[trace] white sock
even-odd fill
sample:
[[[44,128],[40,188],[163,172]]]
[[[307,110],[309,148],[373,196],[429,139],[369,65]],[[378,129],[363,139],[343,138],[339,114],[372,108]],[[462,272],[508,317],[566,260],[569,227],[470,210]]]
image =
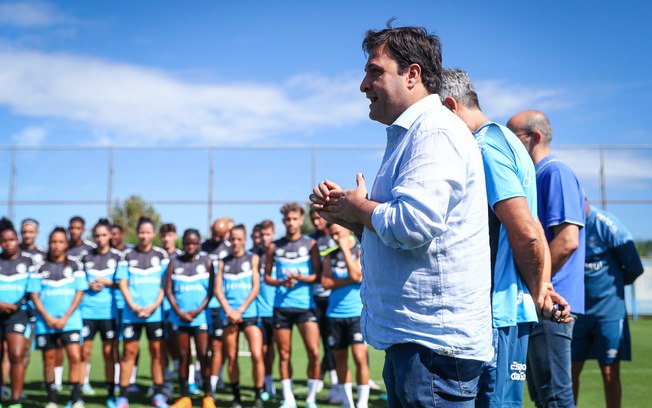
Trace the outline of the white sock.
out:
[[[212,391],[215,392],[219,378],[219,377],[215,375],[211,375],[210,378],[210,382]]]
[[[315,402],[316,399],[318,380],[314,379],[309,379],[307,380],[308,390],[306,401],[307,403],[311,402]]]
[[[352,387],[352,383],[348,382],[349,383],[346,383],[341,386],[341,390],[343,390],[342,394],[342,401],[343,407],[347,407],[354,408],[355,406],[353,400]]]
[[[358,393],[357,408],[366,408],[368,407],[368,403],[370,392],[370,386],[367,384],[363,385],[358,385],[357,390]]]
[[[275,385],[274,384],[272,375],[266,375],[264,378],[264,383],[266,392],[267,392],[271,395],[275,395],[276,393]]]
[[[136,382],[138,367],[136,366],[134,366],[132,372],[129,383],[131,386],[131,384],[135,384]]]
[[[84,380],[84,384],[89,384],[90,375],[91,371],[91,363],[88,363],[86,369],[85,377]]]
[[[338,384],[338,378],[336,370],[330,370],[329,372],[329,376],[331,381],[331,385],[335,385]]]
[[[188,380],[188,384],[195,384],[195,368],[194,364],[191,363],[188,368],[189,372]]]
[[[287,405],[297,404],[292,390],[292,380],[290,379],[285,379],[281,380],[283,399]]]
[[[114,383],[119,385],[120,381],[120,365],[119,363],[115,363],[114,366]]]
[[[58,385],[62,385],[62,380],[64,367],[62,366],[57,366],[54,368],[55,384]]]

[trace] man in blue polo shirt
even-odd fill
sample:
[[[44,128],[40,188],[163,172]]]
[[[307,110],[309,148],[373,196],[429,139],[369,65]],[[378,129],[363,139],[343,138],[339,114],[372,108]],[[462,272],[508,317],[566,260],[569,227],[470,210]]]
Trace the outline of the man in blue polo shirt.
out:
[[[496,352],[492,361],[484,366],[476,407],[522,407],[529,333],[534,324],[538,322],[537,311],[541,311],[549,317],[564,317],[561,312],[555,312],[553,302],[563,301],[551,290],[549,257],[545,238],[537,220],[537,193],[534,178],[535,171],[533,163],[523,145],[509,129],[490,121],[480,109],[477,94],[467,73],[459,69],[444,69],[442,75],[442,85],[438,94],[442,103],[463,120],[475,137],[483,157],[489,212],[490,242],[492,257],[492,299],[493,339]]]
[[[602,373],[607,407],[620,407],[622,392],[619,373],[620,360],[631,360],[631,344],[624,298],[624,286],[632,283],[644,270],[631,235],[614,215],[589,206],[587,201],[585,276],[585,314],[578,317],[574,327],[572,345],[572,368],[574,395],[577,402],[579,394],[580,375],[585,361],[589,359],[597,359]]]
[[[552,130],[547,118],[541,111],[527,110],[514,115],[507,123],[508,128],[519,138],[526,148],[535,165],[536,173],[538,216],[546,235],[551,254],[552,280],[555,290],[567,300],[573,313],[584,314],[584,288],[585,218],[583,192],[581,185],[572,170],[551,154],[550,145],[552,138]],[[538,406],[557,406],[574,407],[571,376],[571,342],[574,323],[562,324],[544,320],[541,325],[536,326],[531,334],[528,355],[528,388],[532,398]]]

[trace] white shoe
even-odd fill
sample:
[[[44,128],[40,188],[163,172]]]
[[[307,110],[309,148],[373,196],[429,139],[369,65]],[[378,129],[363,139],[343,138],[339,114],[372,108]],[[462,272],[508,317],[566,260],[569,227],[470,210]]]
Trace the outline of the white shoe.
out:
[[[95,391],[89,383],[84,383],[81,390],[82,394],[86,396],[90,396],[95,395],[96,392]]]
[[[318,380],[317,382],[316,389],[316,393],[320,393],[324,388],[324,381],[322,380]]]
[[[380,390],[381,388],[381,386],[373,380],[371,379],[369,379],[368,384],[370,389],[373,390]]]
[[[58,408],[58,405],[57,404],[53,402],[48,402],[50,403],[46,404],[45,408]]]

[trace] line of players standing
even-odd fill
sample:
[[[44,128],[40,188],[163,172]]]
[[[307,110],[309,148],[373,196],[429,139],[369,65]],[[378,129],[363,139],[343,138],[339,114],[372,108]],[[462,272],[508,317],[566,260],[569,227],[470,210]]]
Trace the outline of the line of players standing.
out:
[[[138,246],[131,248],[124,245],[122,229],[102,219],[92,228],[93,244],[82,239],[85,227],[82,217],[72,217],[67,231],[59,227],[50,232],[48,252],[34,245],[39,223],[30,218],[21,224],[22,243],[11,223],[4,218],[0,224],[0,289],[6,294],[0,302],[0,341],[6,343],[11,385],[10,408],[22,407],[20,402],[25,371],[32,342],[36,338],[36,348],[43,351],[44,376],[49,408],[55,408],[63,370],[63,350],[69,356],[71,397],[66,407],[83,408],[82,392],[95,393],[88,383],[93,339],[98,332],[101,336],[108,407],[129,407],[128,395],[135,378],[141,332],[145,329],[148,339],[152,382],[152,405],[166,408],[173,392],[165,383],[169,354],[179,379],[179,397],[172,407],[192,407],[191,395],[198,393],[192,355],[197,357],[203,390],[202,407],[215,407],[213,396],[225,358],[233,394],[232,406],[242,406],[237,359],[239,331],[246,335],[252,359],[255,407],[276,393],[271,373],[274,356],[273,341],[277,344],[282,388],[282,407],[296,407],[292,385],[291,349],[292,327],[296,324],[305,343],[308,360],[308,392],[305,406],[316,406],[316,395],[323,386],[321,371],[329,371],[334,385],[329,400],[354,407],[347,349],[351,347],[357,370],[358,396],[357,407],[366,408],[369,394],[367,350],[361,334],[359,319],[362,306],[359,295],[361,278],[359,248],[348,230],[336,225],[328,226],[315,214],[310,215],[317,229],[313,238],[302,236],[303,206],[292,202],[281,207],[286,236],[274,242],[274,223],[267,219],[253,229],[253,248],[246,250],[246,229],[226,218],[213,223],[211,237],[202,243],[198,230],[187,229],[182,236],[183,251],[176,250],[176,230],[173,224],[162,225],[160,232],[164,248],[154,247],[155,225],[145,217],[137,223]],[[319,366],[320,331],[328,358]],[[118,359],[118,338],[123,339],[123,355]]]

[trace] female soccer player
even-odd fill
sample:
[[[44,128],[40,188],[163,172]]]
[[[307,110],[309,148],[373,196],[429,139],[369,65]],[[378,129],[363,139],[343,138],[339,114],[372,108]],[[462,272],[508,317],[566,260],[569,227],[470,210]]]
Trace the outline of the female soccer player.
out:
[[[35,329],[37,349],[42,350],[43,356],[44,377],[48,400],[47,408],[56,408],[57,392],[54,381],[54,372],[56,351],[60,344],[64,346],[67,353],[69,364],[69,380],[71,384],[71,401],[66,405],[75,408],[83,408],[84,404],[81,398],[81,344],[82,316],[78,307],[88,286],[81,264],[67,257],[68,242],[65,229],[57,227],[50,234],[47,260],[36,268],[35,273],[30,275],[27,292],[30,292],[37,314]]]
[[[89,384],[89,378],[94,336],[99,332],[102,342],[102,350],[105,364],[104,369],[107,394],[110,404],[114,399],[114,379],[116,336],[116,323],[117,311],[114,300],[114,276],[118,265],[122,259],[120,252],[110,247],[110,223],[105,219],[100,219],[93,229],[93,236],[97,248],[90,249],[90,253],[83,255],[81,260],[87,279],[89,287],[85,294],[80,307],[83,320],[83,326],[82,367],[84,382],[82,390],[87,394],[95,394]]]
[[[166,278],[166,293],[172,309],[170,319],[178,345],[179,357],[179,374],[180,388],[182,397],[171,407],[176,408],[190,408],[192,404],[188,383],[191,354],[190,337],[192,336],[195,342],[198,360],[200,361],[205,395],[202,401],[202,408],[215,408],[210,381],[211,363],[208,353],[209,339],[208,331],[210,319],[210,315],[207,306],[213,292],[213,283],[214,277],[212,261],[207,254],[200,253],[200,236],[198,231],[194,229],[189,229],[184,232],[183,239],[184,253],[171,259],[167,269]]]
[[[129,406],[127,395],[130,378],[139,350],[139,340],[144,327],[148,336],[152,380],[154,387],[152,402],[155,407],[168,407],[167,399],[164,393],[164,380],[162,360],[162,345],[165,335],[161,304],[164,297],[163,282],[168,263],[167,253],[160,248],[153,246],[153,240],[156,234],[154,223],[148,218],[142,216],[137,225],[137,233],[139,242],[136,248],[126,250],[124,258],[116,273],[117,279],[126,304],[123,314],[123,337],[124,347],[120,371],[120,397],[116,399],[116,408],[125,408]]]
[[[224,331],[224,340],[228,361],[228,369],[234,397],[233,407],[242,406],[239,381],[238,350],[238,338],[240,329],[244,332],[249,344],[252,360],[253,375],[256,407],[262,407],[263,401],[269,397],[263,390],[264,375],[265,371],[262,350],[262,332],[258,324],[258,320],[255,300],[259,292],[259,284],[260,280],[258,255],[245,251],[246,233],[244,225],[237,225],[230,230],[230,239],[233,253],[219,262],[216,278],[215,293],[222,307],[222,315]]]
[[[349,230],[333,223],[329,228],[330,233],[339,248],[324,257],[322,281],[324,288],[332,290],[326,314],[328,324],[329,342],[333,351],[338,378],[344,382],[337,385],[344,407],[366,408],[368,404],[369,392],[369,370],[367,358],[367,347],[363,339],[360,327],[360,319],[362,308],[362,303],[360,297],[360,284],[362,277],[360,258],[360,251]],[[357,404],[353,404],[351,376],[348,366],[348,349],[350,345],[356,367],[356,378],[358,386],[358,399]]]
[[[0,303],[0,362],[3,358],[4,348],[3,344],[6,340],[10,367],[11,393],[11,399],[7,408],[21,408],[20,399],[23,387],[25,368],[23,358],[24,334],[28,324],[28,315],[24,306],[29,274],[33,272],[33,265],[32,258],[22,253],[19,248],[18,237],[12,223],[3,217],[0,221],[0,245],[2,249],[0,256],[0,292],[2,296]]]

